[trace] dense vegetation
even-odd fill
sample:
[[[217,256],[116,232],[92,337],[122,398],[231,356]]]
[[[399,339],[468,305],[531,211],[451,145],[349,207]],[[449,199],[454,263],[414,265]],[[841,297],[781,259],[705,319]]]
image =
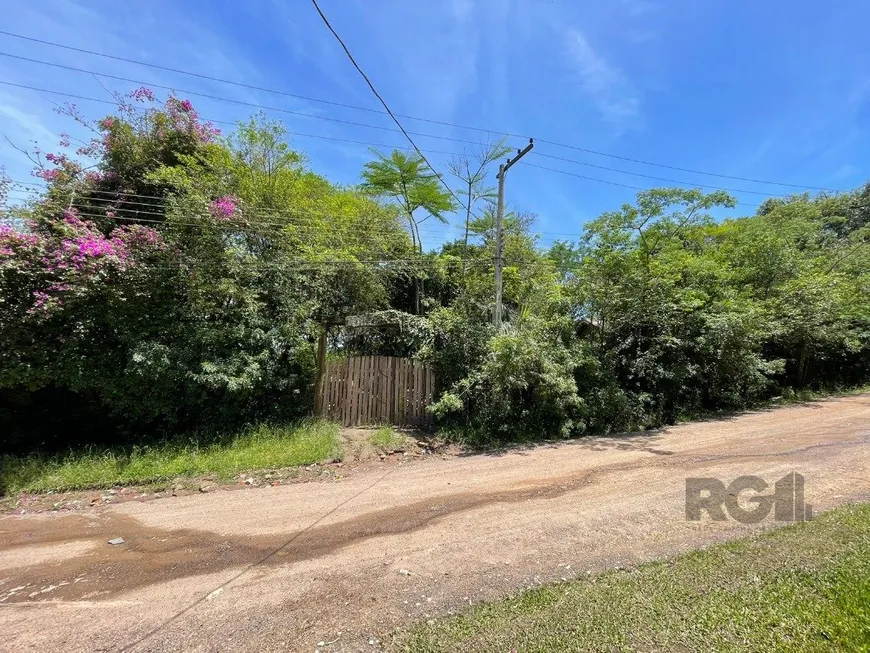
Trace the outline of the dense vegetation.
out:
[[[505,152],[501,143],[491,144],[452,163],[455,198],[421,160],[405,152],[375,153],[356,187],[339,187],[311,171],[303,155],[290,147],[284,127],[258,115],[226,137],[200,119],[189,101],[171,97],[160,104],[146,88],[120,99],[117,112],[93,122],[70,106],[66,112],[94,135],[76,148],[65,135],[58,153],[34,152],[35,172],[46,186],[30,203],[4,209],[0,238],[0,441],[5,449],[61,448],[81,442],[127,442],[221,431],[312,412],[316,341],[324,324],[338,324],[351,315],[389,315],[377,329],[329,329],[331,351],[414,356],[435,364],[441,388],[434,410],[442,425],[479,440],[504,440],[652,427],[704,411],[739,408],[772,396],[865,383],[870,364],[870,248],[863,247],[870,231],[870,187],[850,193],[769,199],[752,216],[715,220],[736,201],[723,192],[662,188],[639,193],[636,201],[586,224],[577,240],[542,249],[535,238],[533,216],[512,212],[506,221],[505,272],[506,325],[497,334],[492,327],[494,234],[486,167]],[[453,214],[463,219],[464,237],[427,251],[421,224],[447,221]]]

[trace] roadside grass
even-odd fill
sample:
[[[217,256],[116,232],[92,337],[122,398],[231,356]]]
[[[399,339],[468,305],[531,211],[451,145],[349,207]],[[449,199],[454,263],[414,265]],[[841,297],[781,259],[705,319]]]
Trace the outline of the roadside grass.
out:
[[[7,455],[0,457],[0,495],[24,490],[34,492],[59,491],[151,483],[180,476],[213,475],[219,479],[226,479],[245,471],[301,466],[341,456],[338,424],[319,421],[305,421],[289,425],[262,424],[252,427],[233,437],[202,445],[194,441],[186,443],[167,442],[149,446],[100,450],[94,449],[71,451],[66,454],[49,456],[37,454],[22,457]]]
[[[459,616],[420,624],[394,634],[390,650],[420,652],[455,651],[543,652],[560,651],[870,651],[870,503],[839,508],[804,524],[799,524],[626,571],[614,571],[530,590],[500,601],[480,604]]]
[[[406,445],[407,439],[405,435],[396,431],[388,426],[377,428],[368,438],[369,444],[375,448],[385,452],[391,452]]]

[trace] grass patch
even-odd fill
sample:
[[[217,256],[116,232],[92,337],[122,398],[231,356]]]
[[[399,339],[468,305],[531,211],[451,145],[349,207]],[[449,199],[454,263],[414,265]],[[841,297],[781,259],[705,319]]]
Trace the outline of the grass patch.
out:
[[[378,428],[368,438],[369,443],[374,447],[383,451],[388,452],[394,451],[403,447],[407,444],[407,439],[405,435],[394,431],[390,426]]]
[[[556,651],[831,651],[870,651],[870,504],[846,507],[824,514],[815,520],[662,562],[646,564],[628,572],[611,572],[527,591],[501,601],[481,604],[460,616],[418,625],[393,637],[392,650],[422,652],[453,651],[545,652]]]
[[[196,442],[180,443],[169,442],[150,446],[123,449],[72,451],[64,455],[49,456],[34,454],[24,457],[5,455],[0,458],[0,494],[22,491],[42,492],[50,490],[68,490],[150,483],[180,476],[213,475],[219,479],[226,479],[245,471],[299,466],[338,457],[340,453],[338,424],[318,421],[308,421],[290,425],[257,425],[233,437],[203,445]]]

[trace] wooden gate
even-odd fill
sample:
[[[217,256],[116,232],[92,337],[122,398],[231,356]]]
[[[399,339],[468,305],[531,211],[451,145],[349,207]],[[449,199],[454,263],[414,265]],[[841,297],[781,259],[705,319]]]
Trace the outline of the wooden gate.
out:
[[[361,356],[329,361],[326,366],[323,405],[326,416],[347,426],[382,424],[423,426],[431,424],[432,419],[426,408],[433,401],[434,387],[434,373],[430,367],[417,361],[395,357],[371,356]]]

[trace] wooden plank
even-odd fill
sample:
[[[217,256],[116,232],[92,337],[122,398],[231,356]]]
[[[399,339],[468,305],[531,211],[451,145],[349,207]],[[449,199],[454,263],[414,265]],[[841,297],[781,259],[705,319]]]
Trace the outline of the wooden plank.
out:
[[[403,381],[402,373],[403,371],[403,360],[398,358],[395,361],[395,367],[394,371],[395,379],[394,400],[395,404],[394,413],[394,423],[398,425],[402,425],[403,407],[402,401]]]
[[[349,424],[350,414],[351,392],[351,378],[350,371],[351,361],[348,359],[345,366],[345,377],[343,386],[344,392],[343,402],[341,414],[342,414],[341,420],[342,424],[347,425]]]
[[[414,361],[414,420],[418,425],[423,418],[423,365],[418,361]]]
[[[346,425],[350,423],[350,411],[352,387],[352,361],[348,357],[344,370],[345,375],[343,385],[344,392],[342,414],[342,423]]]
[[[373,363],[373,356],[366,356],[364,366],[364,382],[366,391],[364,397],[364,424],[371,424],[371,419],[372,399],[374,392]]]
[[[377,404],[379,388],[379,382],[378,367],[379,357],[373,356],[371,360],[371,392],[369,400],[369,410],[370,408],[369,421],[370,424],[376,424],[378,419]]]
[[[365,394],[364,397],[364,424],[371,424],[371,420],[372,398],[374,394],[373,361],[373,356],[365,356],[364,371]]]
[[[357,416],[356,412],[358,391],[357,382],[357,377],[358,359],[350,357],[349,362],[348,386],[349,390],[348,393],[349,399],[347,417],[344,424],[351,426],[356,424]]]
[[[420,377],[419,404],[419,417],[421,425],[426,420],[426,413],[425,408],[427,404],[426,399],[426,371],[425,366],[422,362],[419,363],[420,371],[419,375]]]
[[[392,402],[392,378],[390,373],[391,363],[391,357],[383,357],[381,367],[381,377],[383,389],[383,393],[381,397],[381,412],[385,424],[392,424],[391,408]]]
[[[343,425],[345,417],[344,412],[347,402],[347,391],[346,386],[348,359],[343,359],[341,365],[337,371],[336,385],[334,390],[335,412],[336,417]]]
[[[366,371],[367,363],[365,357],[360,357],[357,376],[358,382],[357,384],[359,389],[358,399],[357,424],[361,425],[365,424],[365,403],[367,396],[367,384]]]
[[[430,406],[434,403],[435,387],[435,375],[434,370],[430,365],[429,370],[429,377],[430,381],[429,386],[429,395],[428,400]],[[431,411],[428,415],[428,422],[430,425],[434,423],[434,417]]]
[[[327,385],[327,391],[326,414],[329,419],[333,419],[335,385],[336,369],[340,363],[340,361],[334,361],[328,366]]]
[[[331,372],[329,380],[330,387],[329,406],[329,413],[333,419],[335,416],[335,412],[339,406],[339,400],[338,396],[341,373],[341,368],[344,362],[343,360],[337,360],[331,367]]]
[[[365,400],[365,424],[372,424],[372,401],[375,391],[375,380],[373,372],[374,366],[374,356],[368,356],[366,362],[366,372],[365,377],[367,389]]]
[[[383,356],[378,358],[378,384],[377,407],[378,421],[382,424],[390,424],[388,407],[389,389],[388,369],[389,365],[389,360]]]
[[[365,362],[363,357],[355,358],[355,368],[354,372],[356,393],[355,391],[355,415],[354,424],[358,425],[362,424],[363,406],[365,388],[364,387],[364,368]]]
[[[407,407],[406,412],[408,423],[413,425],[414,413],[414,396],[413,392],[414,380],[414,374],[413,361],[407,361],[406,368],[407,366]]]
[[[382,366],[382,357],[375,355],[373,368],[374,372],[374,387],[372,407],[372,423],[381,425],[384,421],[381,406],[381,401],[383,393]]]
[[[346,394],[345,384],[347,369],[347,359],[343,359],[340,366],[338,367],[335,382],[335,386],[333,392],[333,400],[336,404],[334,409],[336,416],[339,421],[343,420],[342,412],[345,404]]]
[[[408,423],[408,367],[407,360],[402,359],[401,363],[400,376],[401,382],[400,405],[401,413],[400,418],[400,422],[403,426]]]
[[[375,356],[372,359],[372,391],[370,401],[370,423],[377,424],[379,420],[378,413],[378,402],[380,387],[379,364],[379,357]]]
[[[418,416],[417,414],[418,410],[417,400],[418,372],[416,361],[410,361],[411,369],[410,395],[411,397],[411,418],[413,423],[416,424]]]
[[[356,387],[354,409],[355,415],[353,424],[358,425],[362,423],[362,403],[364,396],[364,357],[356,357],[354,367],[355,389]]]
[[[345,376],[343,386],[344,393],[342,399],[342,403],[340,413],[340,420],[343,425],[347,425],[349,418],[350,392],[350,359],[347,359],[345,363]]]
[[[393,423],[397,424],[401,424],[401,411],[400,394],[402,386],[401,375],[401,360],[395,357],[393,371],[394,379],[394,395],[393,399],[394,403]]]
[[[401,400],[403,388],[404,386],[402,377],[403,363],[401,359],[397,358],[395,361],[395,367],[394,371],[396,388],[395,386],[395,406],[394,421],[398,424],[402,424],[403,409]]]
[[[413,424],[415,418],[414,385],[414,362],[410,360],[406,362],[407,370],[407,411],[406,411],[408,423]]]
[[[397,391],[398,385],[398,381],[396,373],[396,358],[391,356],[390,363],[390,369],[389,371],[391,383],[391,390],[389,398],[390,402],[390,423],[395,424],[397,419],[398,407],[398,396]]]

